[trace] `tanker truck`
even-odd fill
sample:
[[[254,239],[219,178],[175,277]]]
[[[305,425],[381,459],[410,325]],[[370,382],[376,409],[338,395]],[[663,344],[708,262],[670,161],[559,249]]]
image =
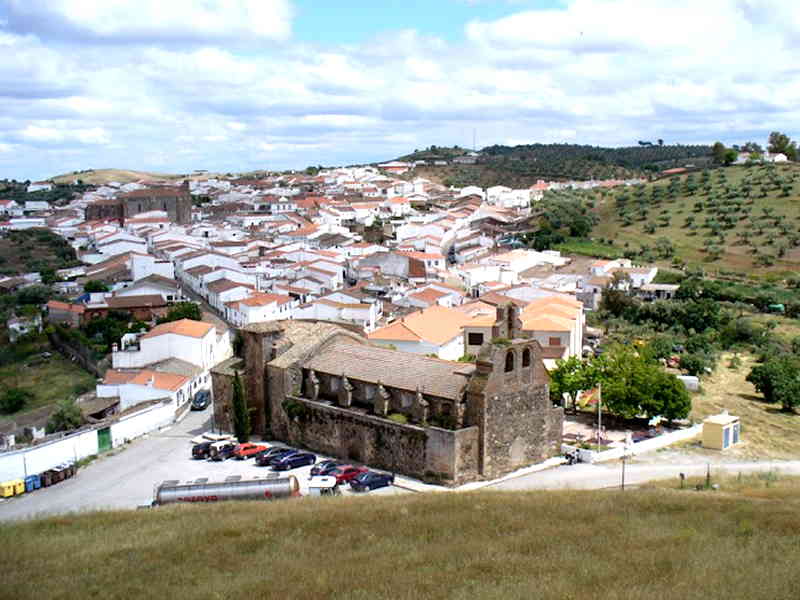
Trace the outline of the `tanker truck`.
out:
[[[176,481],[165,481],[156,487],[152,506],[158,506],[176,503],[206,503],[230,500],[267,500],[300,497],[300,489],[298,480],[293,476],[280,478],[274,477],[234,481],[216,482],[208,482],[202,481],[181,483]]]

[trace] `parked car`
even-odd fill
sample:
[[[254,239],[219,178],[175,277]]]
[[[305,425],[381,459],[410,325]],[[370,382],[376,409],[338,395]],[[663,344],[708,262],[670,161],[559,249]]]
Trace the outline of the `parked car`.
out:
[[[210,448],[209,456],[210,460],[219,461],[225,460],[233,456],[233,451],[237,445],[235,442],[227,441],[220,441],[212,444]]]
[[[191,410],[203,410],[209,406],[211,400],[210,391],[208,390],[201,390],[196,393],[192,401],[191,406]]]
[[[210,441],[206,441],[195,444],[192,448],[192,458],[197,459],[208,459],[211,447],[214,442]]]
[[[351,465],[341,465],[329,471],[328,475],[335,477],[339,484],[347,483],[351,481],[359,475],[363,473],[367,473],[368,469],[365,467],[358,467]]]
[[[351,480],[350,485],[351,489],[355,491],[364,492],[379,488],[385,487],[394,484],[394,474],[381,473],[373,471],[369,471],[356,476]]]
[[[273,447],[257,454],[255,458],[256,464],[260,466],[269,466],[274,458],[289,454],[295,453],[298,451],[293,449],[280,447]]]
[[[313,465],[316,461],[316,457],[314,454],[306,452],[295,452],[274,458],[271,462],[272,468],[279,471],[284,470],[288,470],[308,465]]]
[[[344,466],[344,463],[336,460],[326,459],[316,464],[312,467],[310,475],[311,477],[318,476],[323,476],[328,474],[330,470],[340,466]]]
[[[234,449],[233,454],[236,459],[244,460],[255,456],[261,452],[265,451],[268,447],[265,445],[261,445],[249,443],[238,444]]]

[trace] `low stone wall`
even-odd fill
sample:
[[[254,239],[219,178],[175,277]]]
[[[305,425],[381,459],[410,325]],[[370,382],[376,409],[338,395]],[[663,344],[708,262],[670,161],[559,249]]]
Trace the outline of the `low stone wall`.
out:
[[[346,460],[367,464],[382,469],[437,483],[453,484],[477,478],[478,453],[479,449],[477,426],[455,431],[438,428],[402,424],[371,415],[290,395],[287,400],[290,412],[287,442]]]

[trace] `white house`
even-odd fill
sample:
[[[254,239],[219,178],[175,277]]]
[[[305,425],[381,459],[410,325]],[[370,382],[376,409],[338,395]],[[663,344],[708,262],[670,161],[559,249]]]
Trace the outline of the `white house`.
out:
[[[252,323],[293,318],[294,311],[299,307],[299,301],[287,295],[279,294],[269,294],[256,292],[243,299],[226,302],[225,315],[227,321],[238,327],[242,327]]]
[[[229,335],[218,335],[214,326],[208,323],[186,319],[176,321],[162,324],[155,327],[147,333],[138,337],[134,334],[126,334],[121,341],[121,347],[112,353],[112,366],[117,369],[122,368],[142,368],[167,359],[176,358],[196,366],[205,371],[233,355]]]
[[[96,385],[96,393],[98,398],[119,398],[119,408],[120,412],[144,402],[156,400],[170,401],[177,410],[184,406],[191,400],[193,393],[193,378],[188,376],[145,369],[129,371],[111,369],[106,372],[103,382]]]

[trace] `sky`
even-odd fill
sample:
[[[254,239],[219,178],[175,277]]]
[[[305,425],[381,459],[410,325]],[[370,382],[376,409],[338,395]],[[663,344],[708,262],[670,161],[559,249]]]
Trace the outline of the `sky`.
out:
[[[779,0],[341,0],[0,0],[0,178],[37,179],[88,168],[121,168],[176,173],[200,169],[222,172],[342,165],[387,160],[429,145],[478,145],[564,142],[616,146],[661,138],[667,143],[763,142],[773,129],[795,136],[800,115],[800,4]]]

